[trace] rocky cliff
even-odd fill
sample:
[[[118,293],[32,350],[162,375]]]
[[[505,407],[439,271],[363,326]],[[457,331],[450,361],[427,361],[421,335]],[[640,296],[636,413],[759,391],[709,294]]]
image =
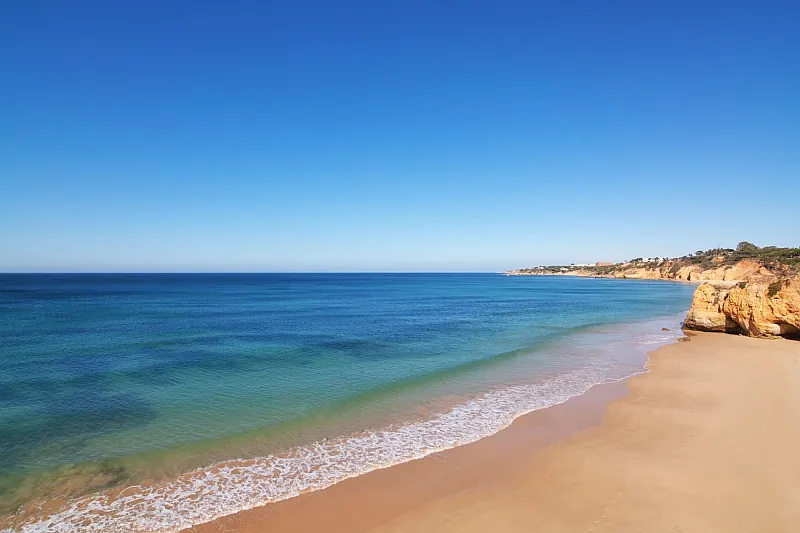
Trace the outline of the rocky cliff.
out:
[[[508,271],[507,275],[521,276],[538,275],[565,275],[590,277],[687,281],[699,283],[683,326],[688,329],[734,333],[760,337],[781,336],[800,338],[800,248],[768,246],[762,248],[743,240],[735,249],[719,248],[703,250],[674,259],[640,258],[612,264],[544,266]]]
[[[743,260],[732,265],[721,265],[710,268],[704,268],[699,265],[685,264],[675,261],[666,261],[655,267],[618,267],[607,272],[600,271],[576,270],[573,275],[584,276],[620,278],[631,279],[659,279],[696,282],[705,281],[743,281],[757,275],[773,275],[772,271],[758,261],[752,260]]]
[[[686,329],[723,332],[761,337],[780,336],[800,338],[800,275],[797,270],[778,263],[772,263],[768,266],[756,259],[745,259],[732,264],[718,263],[712,266],[687,263],[679,260],[665,260],[654,266],[642,266],[626,264],[618,264],[609,268],[533,269],[509,272],[508,275],[566,275],[592,277],[686,281],[699,283],[684,323]]]
[[[529,269],[513,270],[505,273],[514,276],[539,275],[567,275],[583,277],[591,277],[633,279],[658,279],[697,282],[713,280],[724,281],[741,281],[746,280],[756,275],[771,275],[772,271],[759,261],[746,259],[733,264],[719,264],[709,268],[705,268],[698,264],[688,264],[684,261],[676,260],[665,260],[653,266],[643,266],[629,263],[617,264],[607,267],[578,268],[570,267],[545,267],[537,269]]]
[[[744,281],[739,282],[727,281],[709,281],[698,286],[684,324],[687,329],[736,333],[761,337],[777,336],[800,337],[800,275],[780,274],[782,275],[755,275]]]
[[[682,265],[668,264],[652,269],[621,269],[610,274],[614,277],[650,279],[669,279],[694,282],[700,282],[683,325],[688,329],[733,333],[759,337],[781,336],[800,337],[800,275],[775,263],[769,268],[759,261],[747,259],[731,265],[723,265],[704,269],[698,265]]]

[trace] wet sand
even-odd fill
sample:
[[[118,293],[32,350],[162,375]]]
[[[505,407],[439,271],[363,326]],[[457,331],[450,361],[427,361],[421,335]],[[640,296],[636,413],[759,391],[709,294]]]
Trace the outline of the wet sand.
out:
[[[198,533],[243,532],[530,532],[712,532],[795,533],[800,530],[800,341],[762,340],[719,334],[692,334],[690,341],[664,347],[651,354],[650,372],[616,384],[599,386],[563,404],[521,417],[510,427],[482,441],[341,482],[324,490],[233,515],[190,529]]]

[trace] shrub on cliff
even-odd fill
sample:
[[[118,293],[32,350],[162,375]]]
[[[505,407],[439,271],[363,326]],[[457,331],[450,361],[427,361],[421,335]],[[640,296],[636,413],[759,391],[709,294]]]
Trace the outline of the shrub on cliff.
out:
[[[768,288],[767,295],[770,298],[774,297],[781,289],[783,285],[783,280],[779,279],[769,284]]]

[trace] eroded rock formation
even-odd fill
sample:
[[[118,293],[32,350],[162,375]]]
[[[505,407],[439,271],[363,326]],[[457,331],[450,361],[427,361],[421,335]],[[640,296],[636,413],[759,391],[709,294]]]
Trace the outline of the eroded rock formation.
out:
[[[777,336],[800,337],[800,275],[767,275],[757,274],[741,282],[727,281],[709,281],[698,286],[691,306],[684,323],[684,327],[691,329],[745,334],[751,336],[764,337]]]

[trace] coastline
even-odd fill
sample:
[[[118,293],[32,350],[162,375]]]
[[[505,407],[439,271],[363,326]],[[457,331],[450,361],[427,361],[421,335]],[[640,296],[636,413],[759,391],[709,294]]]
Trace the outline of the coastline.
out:
[[[758,247],[747,242],[740,242],[736,249],[715,249],[697,252],[677,259],[638,258],[622,263],[609,264],[557,266],[540,266],[507,271],[505,276],[564,276],[621,279],[638,279],[684,281],[698,284],[687,316],[683,323],[684,329],[742,334],[754,337],[777,337],[800,338],[800,279],[797,268],[800,263],[800,248]]]
[[[694,285],[698,285],[710,280],[672,278],[668,277],[647,277],[616,275],[597,274],[572,271],[573,272],[556,273],[558,272],[538,273],[527,273],[523,274],[504,272],[500,274],[509,277],[566,277],[596,279],[654,281],[661,281],[674,282]]]
[[[762,340],[710,333],[691,334],[691,342],[671,344],[650,353],[647,372],[616,383],[599,385],[566,402],[518,417],[511,426],[476,442],[346,480],[325,489],[218,519],[189,529],[197,533],[313,530],[320,527],[328,531],[524,531],[535,525],[549,531],[790,531],[800,520],[800,499],[795,480],[800,478],[800,429],[793,423],[800,415],[800,401],[791,391],[800,387],[800,343],[786,340]]]
[[[194,526],[184,531],[200,533],[279,531],[309,531],[318,529],[336,532],[369,531],[414,509],[422,508],[430,501],[436,501],[470,487],[501,484],[504,476],[512,474],[504,467],[510,454],[540,452],[582,431],[600,425],[608,404],[629,394],[625,383],[630,377],[619,381],[595,385],[583,394],[572,397],[561,403],[522,415],[509,426],[477,441],[384,468],[373,470],[317,491],[307,492],[293,498],[242,511]]]

